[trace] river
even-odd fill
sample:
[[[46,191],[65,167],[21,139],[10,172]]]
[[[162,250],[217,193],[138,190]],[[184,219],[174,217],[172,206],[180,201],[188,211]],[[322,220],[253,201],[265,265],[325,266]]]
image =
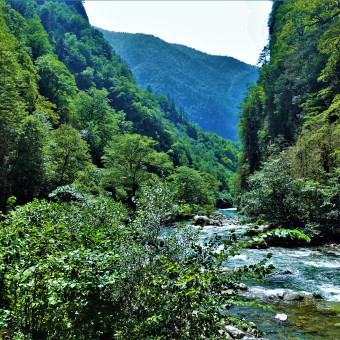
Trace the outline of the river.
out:
[[[340,339],[340,252],[332,252],[327,255],[319,249],[306,247],[292,248],[285,248],[273,247],[266,249],[249,249],[229,260],[225,267],[229,269],[258,262],[269,252],[274,254],[268,263],[272,263],[275,267],[274,272],[281,270],[289,270],[291,274],[269,276],[262,281],[252,282],[244,282],[251,288],[245,294],[245,298],[257,299],[272,306],[272,310],[263,311],[252,307],[232,307],[227,313],[243,317],[248,321],[254,321],[260,330],[264,332],[263,337],[267,339]],[[242,233],[248,227],[239,224],[237,219],[226,219],[222,226],[205,226],[201,233],[201,238],[211,237],[216,233],[223,236],[227,236],[232,228],[238,233]],[[287,290],[303,292],[307,295],[314,293],[319,293],[323,299],[316,299],[308,295],[303,301],[295,301],[285,302],[278,298],[276,294]],[[284,313],[288,315],[288,319],[285,323],[275,319],[276,313]],[[226,216],[237,218],[235,211],[231,209],[219,210]]]

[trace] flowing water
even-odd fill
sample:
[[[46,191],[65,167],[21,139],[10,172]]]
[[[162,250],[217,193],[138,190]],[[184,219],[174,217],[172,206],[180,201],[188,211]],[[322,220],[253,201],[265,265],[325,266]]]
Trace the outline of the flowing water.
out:
[[[332,252],[327,255],[317,249],[302,247],[292,249],[274,247],[266,249],[249,249],[229,260],[226,265],[229,269],[258,262],[264,258],[269,251],[274,254],[268,263],[272,263],[275,267],[274,272],[281,270],[289,270],[291,274],[276,275],[268,277],[261,282],[246,282],[250,288],[245,294],[245,298],[258,299],[266,304],[272,306],[272,310],[263,311],[252,307],[234,307],[227,312],[257,323],[258,328],[265,333],[264,338],[269,339],[340,339],[340,252]],[[225,220],[222,226],[207,226],[202,229],[201,238],[212,237],[215,233],[227,237],[231,229],[235,229],[237,234],[243,233],[248,226],[240,225],[237,220],[237,215],[234,210],[227,209],[219,211],[231,218]],[[277,293],[285,290],[304,292],[308,296],[302,301],[285,302],[277,298]],[[288,322],[282,322],[275,319],[276,313],[284,313],[288,315]],[[313,292],[321,295],[323,299],[316,299],[311,296]]]

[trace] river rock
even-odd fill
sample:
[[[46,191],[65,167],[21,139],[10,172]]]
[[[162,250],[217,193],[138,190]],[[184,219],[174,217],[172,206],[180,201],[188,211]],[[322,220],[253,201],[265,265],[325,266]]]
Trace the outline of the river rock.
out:
[[[222,221],[215,219],[210,219],[208,224],[210,225],[217,226],[221,226],[223,225]]]
[[[311,295],[316,299],[322,299],[322,297],[320,293],[315,293],[315,292]]]
[[[221,291],[221,294],[224,295],[231,296],[235,294],[235,291],[232,289],[229,289]]]
[[[227,216],[219,212],[216,212],[211,215],[213,219],[216,219],[222,221],[228,218],[227,217]]]
[[[226,267],[218,270],[216,271],[222,274],[226,275],[231,272],[232,272],[232,270]]]
[[[269,276],[274,276],[289,275],[293,273],[289,270],[281,270],[276,272],[275,272],[268,275]]]
[[[243,283],[240,283],[238,286],[239,289],[244,291],[249,290],[249,287]]]
[[[284,295],[288,292],[286,291],[279,291],[276,295],[278,298],[283,299]]]
[[[301,294],[297,292],[285,292],[283,296],[283,300],[286,301],[297,301],[302,300],[304,299],[304,295]]]
[[[275,319],[278,319],[280,321],[285,321],[289,318],[288,317],[286,314],[282,313],[283,314],[277,314],[275,317]]]
[[[313,296],[313,294],[309,292],[304,291],[300,291],[302,292],[298,292],[305,298],[312,298]]]
[[[232,338],[240,339],[245,337],[245,333],[237,328],[233,326],[227,325],[229,326],[225,326],[225,330],[232,336]]]
[[[332,251],[329,251],[325,253],[326,256],[339,257],[340,257],[340,254],[338,253],[336,253]]]
[[[340,244],[337,244],[333,243],[335,244],[330,244],[330,246],[329,246],[332,250],[336,250],[336,251],[340,252]]]
[[[210,223],[210,219],[207,216],[203,215],[195,215],[193,219],[196,225],[206,225]]]
[[[168,223],[167,226],[167,227],[172,228],[176,228],[180,227],[180,223],[176,222],[172,223]]]
[[[218,331],[218,332],[225,337],[223,338],[228,340],[233,338],[227,333],[223,330],[222,329]]]

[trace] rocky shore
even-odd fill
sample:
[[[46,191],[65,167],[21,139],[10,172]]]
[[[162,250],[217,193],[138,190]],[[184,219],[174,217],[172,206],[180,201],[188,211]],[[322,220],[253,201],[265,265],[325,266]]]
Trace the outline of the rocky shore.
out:
[[[279,288],[275,283],[283,282],[294,283],[297,279],[301,281],[301,273],[292,266],[296,258],[300,263],[311,263],[311,268],[336,268],[340,255],[340,246],[336,243],[314,246],[308,246],[304,243],[296,244],[292,247],[287,246],[291,239],[278,238],[272,242],[269,237],[269,243],[266,239],[261,246],[247,250],[244,255],[238,255],[235,264],[227,267],[232,268],[254,261],[253,254],[257,256],[265,256],[267,248],[276,254],[288,258],[278,261],[289,264],[288,268],[284,266],[279,267],[275,272],[266,276],[270,286],[258,286],[252,282],[249,286],[241,284],[233,289],[226,289],[223,293],[230,296],[237,295],[246,300],[266,305],[271,304],[275,310],[262,315],[269,315],[263,323],[256,315],[262,314],[254,309],[244,307],[242,313],[236,312],[237,317],[246,317],[248,322],[221,326],[221,331],[227,339],[252,339],[263,338],[258,330],[267,332],[270,328],[271,335],[269,339],[279,330],[288,334],[301,334],[293,332],[324,332],[334,335],[337,315],[327,312],[328,302],[324,300],[324,292],[327,292],[326,297],[336,293],[329,292],[331,286],[324,280],[320,291],[320,280],[315,286],[315,291],[310,287],[299,286],[287,284],[286,288]],[[215,232],[226,237],[232,228],[238,236],[248,230],[247,236],[251,239],[259,233],[269,230],[268,226],[264,225],[258,226],[257,229],[252,229],[252,224],[242,224],[237,217],[229,216],[217,212],[209,216],[197,215],[192,217],[190,224],[201,228],[206,237],[212,237]],[[304,312],[311,313],[311,321],[320,313],[320,308],[325,311],[324,320],[329,323],[329,328],[309,321],[305,317]],[[235,307],[225,306],[227,308],[231,307],[228,312],[235,313]],[[223,268],[227,275],[232,269]],[[276,339],[283,339],[282,334]],[[309,290],[303,292],[300,288]],[[253,321],[251,328],[249,321]],[[292,329],[291,333],[287,330]]]

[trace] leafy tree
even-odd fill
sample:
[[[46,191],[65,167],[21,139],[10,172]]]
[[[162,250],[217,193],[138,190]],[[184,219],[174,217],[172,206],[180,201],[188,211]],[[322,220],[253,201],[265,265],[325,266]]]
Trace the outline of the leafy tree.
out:
[[[217,184],[216,180],[210,177],[210,182],[208,176],[205,176],[196,170],[185,166],[182,166],[177,168],[174,174],[170,176],[178,187],[178,199],[188,204],[195,205],[206,205],[204,204],[213,205],[216,203],[215,196]]]
[[[167,172],[172,166],[170,159],[165,153],[158,152],[153,148],[158,144],[152,138],[135,134],[118,135],[105,147],[104,152],[103,160],[106,170],[107,183],[114,187],[122,188],[127,192],[129,203],[134,206],[132,199],[136,196],[137,191],[144,182],[152,177],[152,172],[161,175],[163,171]]]
[[[27,22],[27,45],[31,48],[32,52],[32,57],[34,61],[39,57],[52,51],[52,48],[49,42],[47,34],[42,25],[38,19],[28,19]]]
[[[71,105],[77,90],[74,78],[67,69],[65,65],[59,61],[55,55],[47,54],[48,55],[41,56],[35,61],[38,68],[38,72],[40,77],[39,84],[41,94],[47,98],[53,103],[57,105],[59,112],[59,114],[63,122],[69,121],[72,117],[73,109]]]
[[[103,154],[104,147],[113,137],[118,131],[123,124],[120,124],[123,118],[121,114],[117,114],[113,108],[109,105],[109,101],[107,97],[108,92],[104,89],[100,90],[93,87],[86,92],[80,91],[75,102],[76,106],[77,116],[79,117],[82,131],[83,134],[90,146],[92,155],[94,160],[97,164],[100,163],[100,159]]]
[[[11,175],[13,183],[12,184],[12,194],[18,198],[18,203],[23,203],[31,200],[35,197],[45,194],[48,186],[48,167],[49,163],[48,154],[48,150],[50,142],[50,137],[51,127],[44,113],[38,111],[31,115],[26,117],[22,124],[21,130],[16,149],[16,155],[14,159],[13,169]]]
[[[30,112],[34,111],[35,105],[34,101],[37,95],[37,86],[36,82],[37,78],[36,70],[30,57],[25,47],[25,43],[26,37],[25,32],[26,22],[20,15],[4,3],[0,3],[0,22],[2,39],[2,44],[1,48],[3,61],[1,67],[3,71],[2,77],[4,82],[8,81],[8,85],[14,83],[16,89],[20,90],[20,95],[25,103],[26,109]],[[8,63],[15,67],[8,74]]]
[[[35,101],[37,111],[41,111],[46,114],[50,123],[54,126],[57,126],[60,118],[57,112],[57,106],[49,101],[46,98],[39,94]]]
[[[299,192],[302,191],[303,182],[294,180],[290,174],[292,167],[290,163],[285,162],[281,157],[264,164],[263,168],[250,177],[249,182],[249,191],[243,195],[243,209],[251,216],[257,216],[276,225],[295,226],[302,225],[307,216],[303,206],[297,198]]]
[[[20,52],[16,48],[15,39],[9,34],[3,18],[0,12],[0,68],[1,72],[0,83],[0,189],[0,206],[4,210],[6,200],[11,194],[12,189],[11,185],[13,179],[11,173],[16,152],[17,143],[21,130],[21,126],[27,114],[26,110],[27,104],[26,98],[22,95],[25,91],[25,71],[18,61]],[[0,10],[4,5],[0,4]]]
[[[73,73],[77,73],[82,71],[86,68],[87,64],[87,60],[89,60],[91,52],[89,46],[86,44],[78,41],[75,34],[71,34],[67,32],[63,41],[63,57],[62,59],[65,64]]]
[[[91,162],[88,144],[81,137],[79,132],[69,125],[63,124],[60,127],[52,132],[52,137],[53,143],[51,147],[51,156],[53,160],[52,169],[53,175],[53,181],[56,186],[60,186],[72,183],[73,181],[82,176],[86,182],[91,177],[94,167]]]

